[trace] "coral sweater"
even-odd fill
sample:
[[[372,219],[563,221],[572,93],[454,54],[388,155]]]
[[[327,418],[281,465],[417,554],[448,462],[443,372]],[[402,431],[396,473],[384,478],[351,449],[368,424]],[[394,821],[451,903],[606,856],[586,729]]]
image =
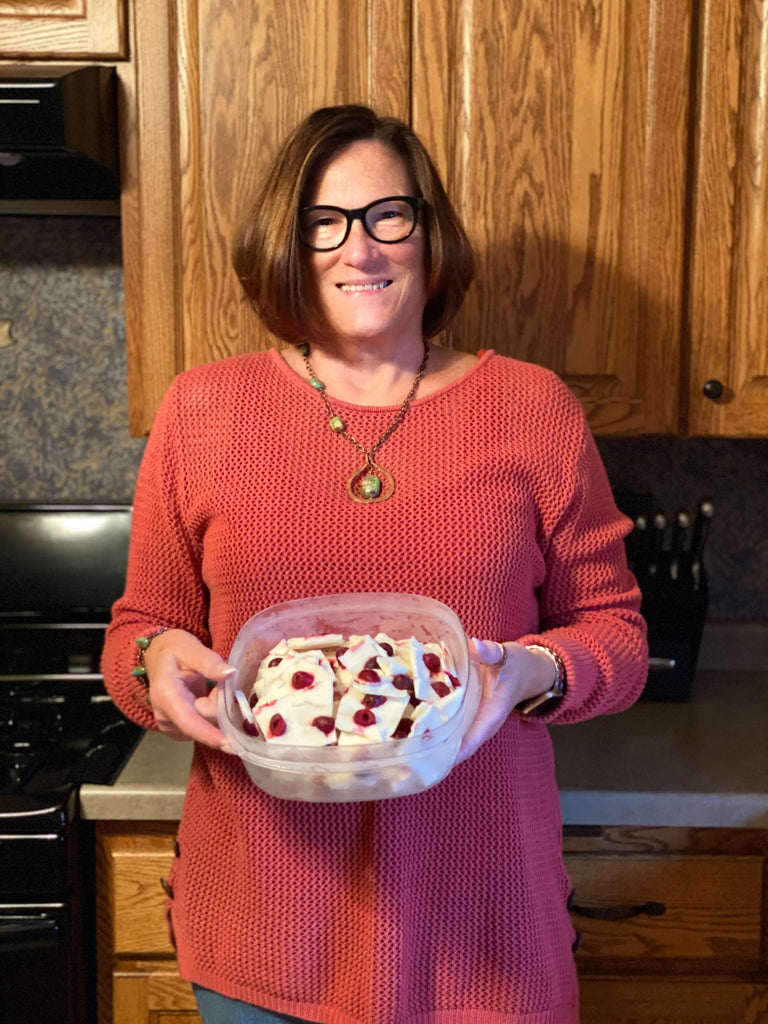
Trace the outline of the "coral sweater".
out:
[[[625,564],[623,540],[629,523],[617,512],[602,465],[578,403],[560,380],[547,370],[486,352],[469,374],[441,390],[416,401],[377,457],[397,482],[393,498],[367,507],[350,501],[344,483],[363,460],[345,439],[329,431],[320,397],[271,350],[200,367],[179,375],[165,398],[147,446],[135,497],[133,535],[125,594],[115,605],[102,665],[109,691],[122,710],[148,729],[155,726],[141,686],[133,677],[135,637],[168,625],[189,630],[226,657],[240,625],[259,609],[289,599],[334,592],[396,591],[426,594],[453,607],[470,636],[545,643],[562,655],[568,674],[568,693],[556,710],[538,721],[512,714],[498,733],[433,789],[417,795],[366,803],[312,804],[269,797],[252,784],[236,757],[196,745],[172,871],[169,910],[182,977],[241,1000],[327,1024],[577,1024],[578,1001],[567,900],[569,884],[561,857],[561,821],[548,726],[621,710],[636,700],[645,678],[647,650],[637,587]],[[352,435],[369,444],[383,433],[395,410],[334,403]]]

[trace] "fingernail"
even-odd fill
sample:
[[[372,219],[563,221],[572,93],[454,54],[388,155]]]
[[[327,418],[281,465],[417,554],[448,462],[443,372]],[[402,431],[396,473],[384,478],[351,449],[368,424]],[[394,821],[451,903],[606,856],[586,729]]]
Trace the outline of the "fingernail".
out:
[[[225,679],[237,673],[237,669],[233,667],[229,667],[222,672],[222,678]]]
[[[232,754],[233,752],[232,748],[228,745],[230,744],[224,743],[219,749],[224,753],[228,754]]]

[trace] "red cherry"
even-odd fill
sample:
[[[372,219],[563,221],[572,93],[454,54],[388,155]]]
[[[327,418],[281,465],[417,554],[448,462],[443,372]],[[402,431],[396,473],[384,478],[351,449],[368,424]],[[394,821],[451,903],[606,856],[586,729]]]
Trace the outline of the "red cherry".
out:
[[[379,668],[378,660],[375,656],[368,659],[364,667],[368,670],[377,669]]]
[[[346,653],[348,649],[347,647],[341,647],[335,650],[335,656],[337,659],[342,657]]]
[[[412,719],[403,719],[400,720],[393,733],[392,738],[397,739],[405,738],[410,734],[413,724]]]
[[[294,689],[301,689],[311,687],[314,682],[314,676],[308,672],[299,670],[292,675],[291,684]]]
[[[249,705],[252,709],[258,702],[258,695],[254,692],[249,699]]]
[[[392,682],[395,687],[400,690],[409,690],[412,686],[412,681],[411,677],[405,674],[398,674],[393,677]]]
[[[380,645],[387,655],[391,658],[394,654],[394,649],[389,643],[385,642],[384,643],[380,643]]]
[[[436,672],[440,670],[441,664],[439,657],[435,654],[431,652],[428,652],[423,655],[423,662],[430,672]]]
[[[412,693],[409,698],[409,705],[413,707],[417,707],[422,703],[421,699],[415,697]]]
[[[454,689],[458,689],[461,685],[460,680],[454,675],[448,673],[448,676]]]
[[[432,688],[440,698],[445,697],[452,692],[447,683],[441,680],[438,680],[431,683]]]
[[[353,722],[360,726],[366,727],[375,724],[376,718],[372,711],[366,708],[360,708],[353,716]]]
[[[382,705],[386,702],[386,698],[384,695],[366,694],[362,698],[361,703],[369,708],[374,708]]]
[[[375,683],[379,682],[379,673],[373,669],[365,668],[359,673],[358,677],[360,681],[371,683]]]
[[[281,663],[282,659],[281,657],[275,657],[270,660],[268,664],[268,668],[275,667]]]
[[[256,723],[253,723],[246,719],[243,722],[243,729],[246,734],[253,737],[257,737],[260,735],[260,731]]]
[[[269,735],[273,737],[282,736],[285,732],[287,727],[284,718],[279,714],[274,714],[269,723]]]
[[[334,730],[334,719],[330,716],[318,716],[312,720],[311,725],[320,730],[323,734],[328,735]]]

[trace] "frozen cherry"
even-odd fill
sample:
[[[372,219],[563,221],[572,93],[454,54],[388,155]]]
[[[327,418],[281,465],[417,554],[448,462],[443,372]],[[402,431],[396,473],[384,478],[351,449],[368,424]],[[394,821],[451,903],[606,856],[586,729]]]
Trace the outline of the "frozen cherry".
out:
[[[423,655],[423,662],[430,672],[438,672],[441,667],[441,663],[439,657],[435,654],[431,652],[428,652]]]
[[[299,670],[292,675],[291,684],[294,689],[302,689],[312,686],[314,681],[314,676],[310,673],[305,671]]]
[[[282,659],[281,657],[276,657],[271,659],[268,663],[269,668],[275,667],[281,663]]]
[[[361,703],[369,708],[373,708],[381,706],[386,702],[386,698],[384,695],[374,694],[365,694],[362,698]]]
[[[391,657],[394,655],[394,651],[393,646],[386,642],[380,643],[380,645],[388,656]]]
[[[361,708],[353,714],[353,722],[359,726],[366,727],[375,724],[376,718],[372,711],[367,708]]]
[[[249,705],[252,709],[258,702],[258,695],[254,692],[249,699]]]
[[[411,677],[405,674],[397,674],[392,679],[393,686],[400,690],[409,690],[412,686],[412,681]]]
[[[246,734],[253,737],[258,737],[260,733],[258,726],[247,719],[243,721],[243,729]]]
[[[364,667],[367,670],[374,670],[379,668],[378,658],[374,656],[368,659]]]
[[[409,705],[413,707],[418,707],[422,702],[422,700],[418,698],[412,693],[409,698]]]
[[[330,716],[317,716],[312,720],[311,725],[320,730],[323,734],[328,735],[334,730],[334,719]]]
[[[454,689],[460,688],[460,680],[454,675],[448,673],[448,677]]]
[[[274,714],[269,723],[269,735],[273,737],[282,736],[285,732],[287,727],[284,718],[279,714]]]
[[[335,650],[335,656],[337,659],[342,657],[346,653],[348,649],[347,647],[341,647]]]
[[[379,682],[379,673],[373,669],[368,668],[364,668],[358,675],[359,680],[363,682],[374,683]]]
[[[412,719],[405,719],[400,720],[392,735],[394,739],[406,738],[410,734],[413,724]]]
[[[431,683],[431,686],[439,698],[444,698],[450,694],[451,690],[447,683],[441,680],[437,680]]]

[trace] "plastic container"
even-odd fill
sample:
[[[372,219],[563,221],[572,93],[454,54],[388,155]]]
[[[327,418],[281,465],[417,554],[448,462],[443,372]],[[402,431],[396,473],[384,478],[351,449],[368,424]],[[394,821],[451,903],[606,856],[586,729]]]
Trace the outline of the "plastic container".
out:
[[[456,762],[461,740],[474,718],[479,702],[480,688],[469,654],[467,638],[456,614],[444,604],[425,596],[382,593],[359,593],[302,599],[267,608],[247,621],[236,637],[228,661],[238,672],[227,679],[219,697],[219,724],[233,752],[241,758],[252,780],[266,792],[276,797],[315,802],[345,802],[383,799],[422,792],[445,778]],[[443,641],[451,652],[464,693],[460,707],[450,719],[435,730],[420,736],[358,746],[299,747],[271,742],[244,733],[242,715],[234,692],[239,689],[249,694],[262,659],[280,639],[328,633],[375,635],[382,631],[397,639],[415,636],[420,642]]]

